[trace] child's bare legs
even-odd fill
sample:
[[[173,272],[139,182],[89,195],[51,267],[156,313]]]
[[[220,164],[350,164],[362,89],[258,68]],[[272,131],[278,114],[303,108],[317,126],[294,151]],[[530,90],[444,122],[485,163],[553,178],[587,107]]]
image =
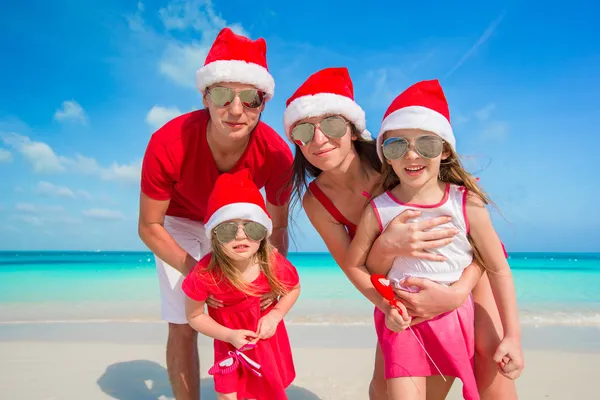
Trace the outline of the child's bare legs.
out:
[[[237,400],[237,393],[226,393],[228,394],[223,393],[219,393],[217,392],[216,394],[217,400]]]
[[[514,400],[518,399],[515,382],[505,377],[498,372],[498,367],[492,358],[503,335],[501,321],[486,272],[482,277],[472,292],[475,305],[475,375],[481,400]]]
[[[387,379],[387,384],[388,400],[426,400],[426,377],[401,377],[399,378]]]
[[[384,370],[384,360],[381,348],[378,341],[376,348],[375,361],[373,376],[369,386],[369,400],[388,400],[387,393],[387,384],[385,379]]]
[[[446,380],[445,382],[441,376],[431,376],[426,378],[426,400],[442,400],[446,398],[451,388],[455,378],[446,376]]]
[[[441,376],[431,376],[429,377],[412,377],[392,378],[387,381],[387,389],[390,400],[443,400],[447,397],[455,378],[453,377],[447,377],[445,382]]]

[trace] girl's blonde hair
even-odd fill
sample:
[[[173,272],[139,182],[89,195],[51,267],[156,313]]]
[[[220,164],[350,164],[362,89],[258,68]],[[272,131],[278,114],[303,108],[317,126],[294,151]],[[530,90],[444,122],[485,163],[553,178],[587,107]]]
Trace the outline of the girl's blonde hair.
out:
[[[217,238],[213,232],[211,239],[212,255],[211,260],[207,268],[209,271],[217,269],[225,279],[235,287],[250,296],[257,296],[258,294],[253,286],[243,278],[240,272],[234,265],[231,259],[227,254],[223,244]],[[267,237],[261,241],[258,251],[254,256],[260,267],[261,271],[265,274],[272,292],[278,296],[282,296],[288,293],[292,289],[282,283],[277,277],[273,261],[275,256],[274,250]]]
[[[447,159],[441,161],[439,175],[439,180],[445,182],[463,186],[470,192],[476,196],[486,205],[493,204],[486,192],[477,184],[477,179],[471,174],[465,170],[461,163],[458,155],[452,147],[445,141],[443,151],[450,154]],[[381,168],[382,178],[382,190],[387,191],[392,189],[400,184],[400,180],[389,163],[384,161]],[[470,235],[467,236],[473,250],[473,256],[476,262],[484,268],[485,266],[482,257]]]

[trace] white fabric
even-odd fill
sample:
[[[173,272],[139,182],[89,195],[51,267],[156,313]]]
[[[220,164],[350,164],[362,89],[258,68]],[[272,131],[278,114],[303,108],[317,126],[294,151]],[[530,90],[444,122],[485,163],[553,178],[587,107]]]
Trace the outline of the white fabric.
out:
[[[470,265],[473,259],[472,249],[467,237],[467,224],[463,212],[463,198],[466,192],[451,184],[448,195],[447,200],[435,208],[429,208],[400,204],[386,192],[375,198],[373,204],[383,229],[387,227],[391,220],[405,210],[409,209],[421,211],[421,215],[409,221],[414,222],[439,216],[451,216],[453,221],[438,226],[432,229],[439,229],[456,228],[459,232],[451,243],[441,248],[428,250],[428,251],[445,256],[447,261],[441,262],[431,261],[410,257],[395,257],[392,267],[387,277],[392,282],[399,288],[411,291],[413,289],[404,287],[401,283],[406,277],[415,277],[426,278],[436,282],[449,285],[459,280],[465,268]]]
[[[155,258],[161,297],[161,318],[166,321],[176,324],[188,324],[185,312],[185,294],[182,289],[182,284],[185,277],[177,270],[159,258],[155,254]],[[166,216],[164,222],[164,227],[177,243],[193,257],[198,260],[210,252],[210,241],[206,238],[204,225],[200,222],[178,217]]]

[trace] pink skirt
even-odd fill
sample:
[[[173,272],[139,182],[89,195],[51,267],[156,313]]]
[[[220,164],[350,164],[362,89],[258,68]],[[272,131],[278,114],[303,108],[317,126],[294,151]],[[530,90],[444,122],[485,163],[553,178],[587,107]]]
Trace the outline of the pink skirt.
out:
[[[416,325],[412,329],[436,364],[445,376],[459,378],[463,384],[463,398],[469,400],[480,400],[474,374],[474,305],[471,295],[463,305],[457,309]],[[429,359],[409,329],[396,333],[389,330],[385,324],[385,314],[375,307],[374,315],[375,327],[384,358],[385,374],[385,379],[404,377],[423,377],[439,375],[438,371]]]

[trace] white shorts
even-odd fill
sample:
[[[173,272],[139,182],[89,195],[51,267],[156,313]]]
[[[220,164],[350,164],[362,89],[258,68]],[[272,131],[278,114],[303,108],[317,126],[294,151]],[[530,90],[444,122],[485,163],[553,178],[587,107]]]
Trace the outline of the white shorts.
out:
[[[185,277],[177,270],[159,258],[155,255],[161,298],[161,318],[166,321],[176,324],[187,324],[185,309],[185,294],[182,290],[182,282]],[[166,216],[164,222],[164,226],[167,231],[181,247],[197,260],[199,260],[210,251],[210,243],[205,234],[204,226],[201,222],[179,217]]]

